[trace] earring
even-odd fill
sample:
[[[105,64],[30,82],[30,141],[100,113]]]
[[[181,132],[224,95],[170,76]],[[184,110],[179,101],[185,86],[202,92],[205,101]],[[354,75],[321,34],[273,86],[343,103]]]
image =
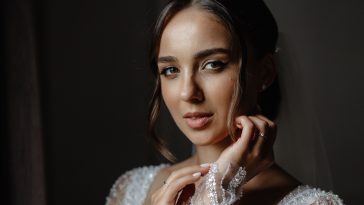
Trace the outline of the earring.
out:
[[[262,90],[260,91],[262,91],[266,90],[267,87],[264,83],[262,86]]]

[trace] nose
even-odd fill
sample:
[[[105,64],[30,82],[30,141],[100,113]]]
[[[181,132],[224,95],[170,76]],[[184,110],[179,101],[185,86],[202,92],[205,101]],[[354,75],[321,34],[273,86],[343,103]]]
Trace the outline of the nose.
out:
[[[195,103],[199,103],[203,102],[204,98],[203,92],[196,79],[196,78],[197,77],[192,74],[186,74],[182,81],[180,96],[181,96],[181,99],[187,102]]]

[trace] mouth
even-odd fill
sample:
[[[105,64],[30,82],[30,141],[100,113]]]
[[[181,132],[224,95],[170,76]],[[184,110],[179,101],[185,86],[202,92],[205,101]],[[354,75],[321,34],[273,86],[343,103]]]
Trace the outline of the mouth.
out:
[[[184,120],[185,119],[188,126],[193,129],[202,129],[204,128],[211,122],[213,114],[212,113],[198,112],[189,112],[183,115]]]

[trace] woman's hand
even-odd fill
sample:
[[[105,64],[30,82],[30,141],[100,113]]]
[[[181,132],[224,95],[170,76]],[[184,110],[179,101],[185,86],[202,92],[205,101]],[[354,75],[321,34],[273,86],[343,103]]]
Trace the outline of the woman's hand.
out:
[[[156,205],[175,205],[178,198],[181,198],[178,200],[178,204],[184,204],[186,201],[193,193],[186,194],[186,200],[182,199],[184,198],[183,193],[181,194],[182,188],[185,194],[190,190],[186,190],[187,188],[194,189],[194,186],[187,186],[194,183],[198,181],[201,177],[207,173],[209,169],[209,165],[203,165],[199,166],[195,166],[185,167],[181,169],[172,172],[165,182],[163,186],[158,189],[157,191],[152,194],[151,199],[151,204]],[[192,189],[191,192],[195,192]]]
[[[253,116],[241,116],[237,117],[235,122],[237,127],[240,129],[242,129],[240,138],[235,142],[224,150],[217,161],[218,169],[223,173],[228,168],[229,164],[245,167],[247,174],[245,181],[248,181],[260,172],[268,168],[274,163],[273,146],[276,137],[277,129],[275,123],[265,117],[261,115],[257,115]]]
[[[274,163],[273,146],[276,136],[276,124],[260,114],[253,116],[240,116],[236,118],[236,126],[242,130],[239,139],[224,150],[216,162],[217,166],[221,173],[225,173],[230,164],[245,167],[247,174],[245,181],[248,181],[260,172],[269,167]],[[199,181],[199,179],[209,171],[209,167],[194,166],[190,166],[172,172],[162,187],[152,194],[151,199],[151,204],[156,205],[175,205],[178,199],[178,204],[185,204],[187,199],[194,193],[194,186],[188,186]],[[183,195],[187,193],[185,198]],[[181,189],[184,192],[181,194]]]

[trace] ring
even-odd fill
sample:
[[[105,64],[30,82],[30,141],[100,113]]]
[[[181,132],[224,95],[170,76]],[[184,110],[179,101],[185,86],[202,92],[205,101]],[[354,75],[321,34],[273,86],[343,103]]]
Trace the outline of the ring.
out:
[[[262,131],[259,135],[261,138],[262,136],[264,140],[265,139],[266,141],[267,137]]]

